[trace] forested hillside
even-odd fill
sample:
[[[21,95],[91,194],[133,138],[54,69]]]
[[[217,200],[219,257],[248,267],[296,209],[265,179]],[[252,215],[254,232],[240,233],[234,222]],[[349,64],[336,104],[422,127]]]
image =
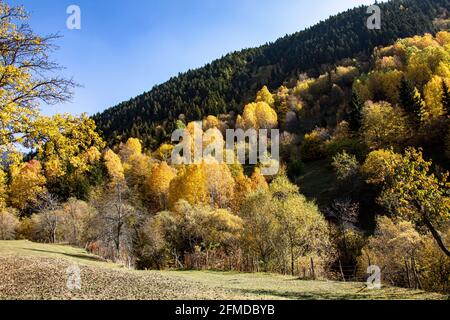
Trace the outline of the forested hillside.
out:
[[[337,15],[301,32],[283,38],[261,47],[232,53],[199,69],[189,71],[155,87],[150,91],[99,114],[95,115],[94,119],[109,145],[125,141],[130,137],[136,137],[142,140],[145,147],[150,148],[158,146],[175,127],[175,122],[182,113],[187,117],[186,121],[199,120],[208,115],[226,114],[232,111],[240,112],[245,103],[249,102],[263,85],[268,85],[269,89],[274,89],[284,83],[297,80],[299,74],[307,72],[309,76],[315,76],[327,70],[327,65],[335,63],[342,59],[355,57],[360,54],[370,56],[375,46],[388,45],[400,38],[436,31],[433,21],[446,13],[450,6],[450,0],[396,0],[380,4],[382,12],[382,30],[369,30],[366,26],[367,15],[365,7],[359,7]]]
[[[23,9],[6,5],[0,0],[0,37],[6,40],[0,49],[2,80],[0,84],[0,179],[0,240],[24,239],[44,243],[65,243],[85,249],[94,254],[137,269],[204,269],[245,272],[275,272],[312,280],[366,281],[368,266],[378,265],[383,272],[383,284],[450,293],[450,38],[448,30],[421,35],[417,28],[448,28],[447,12],[438,9],[439,4],[449,7],[446,1],[391,2],[385,8],[384,42],[393,42],[352,58],[329,49],[330,57],[319,55],[321,44],[338,31],[320,32],[321,28],[337,26],[359,12],[354,10],[270,46],[243,52],[252,62],[242,63],[240,71],[229,68],[227,81],[214,75],[227,58],[205,68],[186,74],[159,87],[159,122],[145,122],[160,134],[137,130],[152,107],[131,110],[132,104],[116,109],[121,125],[139,119],[126,142],[113,143],[109,148],[98,132],[95,121],[86,115],[42,115],[39,109],[39,101],[67,101],[74,84],[49,72],[60,68],[48,58],[53,38],[43,38],[33,33],[29,26],[16,21],[28,19]],[[271,129],[280,129],[280,140],[275,133],[266,139],[272,153],[279,139],[280,155],[268,162],[264,156],[256,163],[239,162],[225,163],[225,155],[236,161],[235,151],[250,148],[244,141],[225,146],[224,132],[227,128],[250,130],[261,135]],[[173,153],[179,146],[166,142],[148,148],[162,140],[172,125],[183,130],[184,156],[192,149],[197,124],[192,119],[202,120],[200,137],[205,145],[219,143],[214,151],[195,164],[179,163]],[[235,86],[246,101],[233,115],[225,113],[228,108],[210,110],[211,103],[196,115],[192,108],[200,110],[201,105],[182,106],[191,98],[196,101],[219,92],[206,85],[210,81],[228,93]],[[309,74],[299,72],[332,59],[334,65],[312,69]],[[368,42],[377,40],[376,34],[364,38],[363,30],[360,37],[355,34],[350,38]],[[249,72],[242,86],[233,82],[240,72]],[[279,66],[262,80],[264,65]],[[276,164],[280,169],[277,173],[263,174],[268,165]],[[420,35],[390,40],[402,32],[416,32]],[[171,108],[166,99],[179,99],[181,109]],[[389,15],[398,15],[390,20],[402,23],[389,29]],[[210,76],[204,83],[202,93],[192,89]],[[308,35],[323,36],[322,40],[306,41]],[[301,60],[283,60],[288,54]],[[172,113],[172,118],[164,118],[163,112]],[[299,55],[292,53],[297,45]],[[156,97],[157,90],[147,95]],[[23,155],[23,149],[33,150]]]

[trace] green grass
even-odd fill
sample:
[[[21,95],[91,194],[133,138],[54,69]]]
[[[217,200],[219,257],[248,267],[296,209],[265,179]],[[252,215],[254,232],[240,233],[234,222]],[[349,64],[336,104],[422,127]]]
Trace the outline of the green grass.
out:
[[[200,271],[136,271],[127,269],[89,254],[82,249],[61,245],[49,245],[32,243],[27,241],[0,241],[0,299],[154,299],[228,299],[252,299],[256,300],[267,299],[446,299],[447,297],[437,294],[389,287],[378,290],[367,290],[363,283],[320,281],[302,281],[293,277],[274,274]],[[66,288],[67,267],[75,263],[81,268],[82,290],[72,292]]]

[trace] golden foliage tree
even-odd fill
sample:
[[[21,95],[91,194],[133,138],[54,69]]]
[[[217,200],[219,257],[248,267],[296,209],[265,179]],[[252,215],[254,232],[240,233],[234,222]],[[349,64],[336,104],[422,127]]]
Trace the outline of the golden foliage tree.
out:
[[[273,95],[270,92],[267,87],[268,86],[264,86],[257,94],[256,100],[257,104],[259,102],[263,102],[267,103],[270,107],[273,107],[275,102]]]
[[[257,102],[255,103],[251,103],[245,106],[244,111],[242,116],[242,120],[239,120],[241,127],[242,125],[246,129],[271,129],[275,128],[278,124],[278,118],[277,114],[274,109],[271,108],[270,105],[265,102]]]
[[[209,195],[207,183],[207,179],[204,168],[204,164],[197,165],[189,165],[180,169],[178,176],[171,181],[169,189],[169,204],[172,209],[178,201],[183,199],[192,204],[208,203]]]
[[[39,116],[38,104],[42,101],[48,104],[60,103],[69,99],[72,94],[71,90],[75,84],[71,81],[54,75],[52,71],[59,69],[58,65],[49,59],[49,53],[54,47],[52,43],[56,36],[41,37],[33,33],[26,21],[29,17],[22,7],[12,7],[1,1],[0,6],[0,37],[2,41],[0,48],[1,63],[0,70],[1,77],[0,82],[0,153],[10,148],[14,149],[16,145],[26,142],[28,132],[36,125],[35,121]]]
[[[40,162],[36,160],[32,160],[28,162],[11,167],[11,180],[9,188],[10,202],[13,207],[23,211],[29,204],[37,199],[37,197],[45,191],[45,187],[46,179],[42,171],[42,166]]]
[[[120,158],[114,151],[110,150],[107,150],[104,156],[105,163],[109,177],[110,177],[112,184],[114,184],[123,183],[125,179],[124,170],[121,159]]]
[[[94,121],[84,114],[78,117],[69,114],[57,115],[50,117],[38,117],[27,136],[32,143],[28,147],[35,146],[38,154],[38,158],[43,162],[47,177],[57,177],[65,175],[68,171],[78,173],[83,173],[89,170],[91,165],[98,159],[99,150],[103,149],[105,145],[102,139],[96,131],[96,127]]]
[[[176,173],[174,169],[169,166],[166,162],[162,162],[162,163],[155,165],[151,168],[151,171],[146,180],[146,185],[148,196],[156,207],[156,211],[159,211],[168,209],[168,202],[169,190],[172,180],[176,177]]]
[[[384,183],[394,174],[396,166],[401,159],[401,155],[395,153],[391,150],[380,149],[372,152],[368,155],[361,169],[366,179],[367,183],[379,185]]]
[[[379,198],[379,202],[392,212],[405,219],[412,222],[419,227],[425,226],[432,235],[443,252],[450,257],[450,252],[439,230],[442,228],[447,228],[450,221],[450,197],[448,193],[450,186],[448,179],[448,172],[437,176],[431,172],[431,163],[423,159],[422,152],[409,147],[396,166],[394,173],[386,184],[382,193]]]
[[[162,144],[157,150],[152,153],[154,154],[152,154],[154,158],[160,161],[167,162],[169,161],[172,155],[172,152],[174,148],[174,146],[169,144]]]
[[[123,165],[124,173],[126,179],[129,186],[135,190],[135,192],[142,194],[144,197],[145,190],[145,186],[144,188],[146,178],[149,176],[151,168],[151,163],[152,161],[150,157],[142,153],[142,146],[139,140],[134,138],[130,138],[126,143],[121,146],[119,154]]]
[[[379,148],[397,146],[403,143],[410,135],[410,131],[403,111],[399,108],[395,108],[386,102],[381,102],[377,103],[367,102],[362,112],[363,119],[362,130],[362,134],[368,146],[374,148]]]
[[[133,138],[129,138],[125,144],[121,145],[120,150],[120,155],[122,162],[126,163],[129,162],[130,158],[135,155],[141,154],[142,152],[142,145],[139,139]]]
[[[204,164],[205,176],[210,199],[210,205],[221,208],[228,208],[233,200],[235,183],[229,168],[227,164],[223,163],[219,164],[214,159]]]
[[[424,121],[426,121],[440,117],[445,114],[445,109],[442,102],[443,88],[442,84],[444,80],[448,84],[450,84],[450,81],[439,76],[433,76],[431,80],[427,84],[424,89],[425,105],[421,113],[422,119]]]
[[[386,217],[380,217],[377,221],[377,228],[374,236],[369,239],[367,246],[363,248],[361,256],[359,260],[362,269],[366,269],[370,265],[384,266],[383,277],[385,281],[399,285],[405,285],[409,283],[410,288],[413,281],[414,273],[417,273],[417,266],[414,265],[417,258],[417,253],[421,244],[421,237],[410,222],[404,221],[394,221]]]
[[[243,222],[241,218],[223,209],[215,209],[205,205],[192,205],[184,200],[180,200],[170,212],[162,212],[150,219],[146,226],[152,235],[145,251],[157,265],[163,264],[165,257],[161,246],[166,247],[173,258],[175,255],[178,266],[183,267],[183,265],[179,258],[189,253],[193,253],[206,252],[220,248],[230,251],[234,247],[238,245],[243,228]]]

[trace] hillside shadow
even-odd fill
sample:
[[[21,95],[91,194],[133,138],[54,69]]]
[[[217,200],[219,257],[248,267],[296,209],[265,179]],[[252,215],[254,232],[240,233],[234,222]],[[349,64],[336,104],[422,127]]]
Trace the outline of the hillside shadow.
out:
[[[44,253],[56,254],[68,257],[73,258],[90,261],[99,262],[103,262],[107,260],[105,260],[99,257],[87,255],[85,254],[73,254],[55,251],[48,250],[36,249],[22,248],[25,250]]]
[[[404,293],[384,292],[374,296],[363,293],[359,291],[345,293],[341,292],[337,293],[327,292],[284,292],[273,290],[260,290],[240,289],[241,292],[260,296],[271,296],[284,299],[299,300],[391,300],[414,299],[422,299],[423,292],[409,293],[406,297]]]
[[[360,295],[354,294],[343,294],[321,293],[299,292],[283,292],[272,290],[239,290],[245,293],[261,296],[271,296],[280,298],[284,299],[297,300],[358,300],[366,298]]]

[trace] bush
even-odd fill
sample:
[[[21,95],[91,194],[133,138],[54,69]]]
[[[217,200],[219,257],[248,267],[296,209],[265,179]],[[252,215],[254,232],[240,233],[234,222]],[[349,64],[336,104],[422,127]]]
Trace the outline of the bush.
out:
[[[362,173],[364,174],[367,183],[379,185],[384,183],[388,177],[393,174],[397,163],[401,159],[401,155],[395,153],[391,150],[385,150],[381,149],[376,151],[371,152],[366,159],[362,167]]]
[[[448,280],[450,276],[450,261],[438,247],[433,238],[429,235],[421,235],[415,230],[414,225],[410,222],[399,220],[392,220],[386,217],[379,217],[375,234],[370,238],[368,244],[363,248],[362,253],[358,260],[361,274],[365,273],[368,265],[377,265],[383,268],[382,279],[390,285],[445,292],[449,292],[449,287]],[[444,236],[448,238],[450,236],[448,227]]]
[[[16,239],[16,229],[18,228],[19,224],[19,220],[17,217],[15,210],[11,209],[2,209],[4,210],[0,210],[0,240],[12,240]]]
[[[409,128],[406,118],[402,109],[398,107],[394,108],[389,103],[385,102],[374,103],[370,101],[368,101],[363,109],[362,115],[363,115],[362,135],[364,138],[367,145],[371,148],[396,147],[404,143],[411,135],[411,131]]]
[[[203,205],[192,205],[184,200],[180,200],[175,206],[173,212],[164,212],[160,213],[146,222],[140,232],[139,265],[142,268],[162,268],[170,258],[176,257],[177,263],[176,267],[184,267],[183,260],[185,254],[194,253],[198,251],[207,251],[222,248],[229,252],[238,244],[238,240],[243,229],[243,223],[242,219],[223,209],[216,209]]]
[[[303,141],[301,145],[301,154],[302,160],[307,161],[315,160],[323,158],[325,155],[325,142],[330,138],[329,133],[326,129],[318,128],[310,133],[305,135]]]
[[[333,157],[333,161],[332,165],[336,172],[338,180],[345,181],[353,178],[357,176],[359,172],[360,165],[355,156],[351,155],[344,151],[344,152],[340,153]]]

